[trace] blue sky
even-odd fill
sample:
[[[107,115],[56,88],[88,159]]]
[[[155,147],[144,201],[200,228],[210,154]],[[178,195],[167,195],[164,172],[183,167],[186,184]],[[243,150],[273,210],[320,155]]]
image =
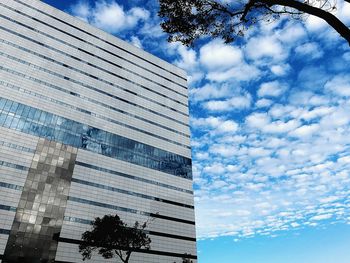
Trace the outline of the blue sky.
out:
[[[268,23],[259,23],[247,32],[245,38],[226,46],[219,40],[204,38],[193,48],[188,48],[176,43],[169,44],[160,28],[156,2],[152,0],[120,1],[70,1],[44,0],[48,3],[74,15],[186,70],[189,76],[189,82],[194,179],[199,263],[293,263],[350,263],[350,221],[350,47],[335,32],[321,21],[313,17],[306,17],[303,22],[284,19]],[[339,0],[336,15],[350,26],[350,5]]]

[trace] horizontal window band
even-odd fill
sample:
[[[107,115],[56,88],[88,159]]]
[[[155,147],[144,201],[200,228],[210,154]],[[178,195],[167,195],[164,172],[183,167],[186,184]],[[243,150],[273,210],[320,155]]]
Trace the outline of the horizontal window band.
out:
[[[69,119],[17,102],[0,97],[0,126],[55,141],[81,149],[124,161],[159,171],[186,179],[192,180],[191,159],[150,145],[109,132]]]
[[[16,2],[24,5],[28,7],[56,20],[64,24],[76,29],[89,35],[100,40],[101,41],[117,48],[118,49],[123,51],[142,60],[163,70],[173,75],[182,79],[183,80],[187,81],[187,79],[177,74],[176,73],[166,69],[144,58],[129,51],[110,42],[84,30],[65,21],[56,17],[46,13],[36,8],[22,2],[18,0],[15,0]],[[172,80],[165,78],[165,77],[137,64],[130,60],[123,58],[122,59],[149,72],[159,76],[173,82]],[[83,41],[99,48],[102,50],[115,56],[118,56],[105,49],[99,47],[93,44],[82,39],[78,38],[79,39]],[[181,86],[185,88],[188,88],[182,85],[175,82],[174,83]],[[76,36],[72,35],[70,36],[72,36],[76,38]],[[40,19],[39,22],[41,22]]]
[[[156,236],[160,236],[175,239],[177,239],[191,241],[195,242],[196,240],[196,238],[184,236],[177,235],[160,232],[153,231],[149,230],[144,230],[145,233]],[[73,222],[82,224],[91,225],[92,221],[90,220],[83,219],[74,217],[66,217],[65,215],[64,220],[64,221]]]
[[[13,11],[29,18],[56,30],[69,36],[79,40],[85,43],[87,43],[98,49],[102,50],[125,61],[129,61],[128,60],[111,52],[106,50],[79,37],[75,35],[69,33],[59,28],[47,23],[40,20],[34,17],[28,15],[16,9],[0,4],[2,6]],[[142,78],[177,94],[183,97],[187,98],[187,96],[177,91],[155,81],[130,70],[124,67],[111,62],[93,54],[77,47],[72,45],[69,45],[80,51],[98,58],[123,70],[137,76]],[[133,83],[134,84],[143,88],[145,88],[157,94],[162,94],[158,92],[148,88],[141,84],[125,79],[126,80]],[[66,46],[67,44],[68,43],[62,40],[60,42],[64,43]],[[37,32],[41,33],[42,32],[35,29],[31,29],[36,31]],[[184,87],[187,91],[187,87],[181,85],[179,85],[183,88]],[[135,62],[133,64],[138,66]],[[165,78],[162,75],[161,78]],[[175,84],[177,84],[172,81],[171,82]],[[118,75],[119,77],[124,78],[122,77]]]
[[[81,95],[77,93],[57,86],[30,76],[24,74],[14,70],[1,66],[0,67],[1,71],[2,70],[10,73],[33,81],[46,86],[60,91],[68,94],[72,96],[81,98],[83,99],[110,109],[115,110],[116,108],[98,101]],[[188,127],[188,124],[185,123],[168,116],[155,111],[134,103],[128,101],[112,94],[97,89],[87,85],[83,87],[90,89],[117,100],[122,101],[133,106],[137,107],[155,114]]]
[[[147,254],[160,255],[166,256],[184,258],[182,257],[193,259],[197,259],[197,256],[195,255],[183,254],[170,252],[162,251],[151,250],[139,249],[132,249],[133,252],[143,253]],[[66,238],[59,237],[57,241],[67,243],[79,245],[83,243],[83,241],[74,239]],[[54,261],[57,263],[60,261]],[[117,246],[116,249],[118,248]]]
[[[176,141],[171,140],[153,133],[135,127],[121,122],[104,116],[99,114],[94,113],[86,110],[55,99],[50,98],[46,96],[39,94],[33,91],[27,90],[19,87],[0,80],[0,85],[2,85],[15,90],[18,91],[25,93],[30,94],[34,96],[51,102],[57,104],[61,106],[68,107],[72,109],[80,112],[112,123],[135,131],[140,132],[164,141],[170,143],[189,149],[190,149],[190,146],[185,145]],[[0,69],[2,69],[1,65]],[[1,43],[1,38],[0,41]]]
[[[171,120],[174,121],[174,119],[170,117],[149,109],[141,105],[135,104],[137,103],[130,102],[117,96],[111,94],[78,81],[73,82],[84,87],[114,98],[137,107],[148,111]],[[92,99],[89,99],[89,101],[114,110],[141,120],[148,122],[152,124],[174,132],[182,135],[189,138],[190,136],[186,134],[157,123],[138,116],[134,114],[118,109]],[[6,44],[21,50],[52,62],[62,66],[64,66],[65,64],[54,60],[50,57],[45,56],[23,47],[3,39],[0,39],[0,41]],[[142,96],[136,93],[132,92],[132,94],[150,101],[155,103],[161,106],[177,112],[187,117],[188,115],[176,110],[161,103],[157,101],[151,100],[148,97]],[[7,31],[12,34],[21,35],[10,30],[0,26],[0,29]],[[70,69],[81,72],[81,71],[72,67],[66,65]],[[121,87],[122,90],[130,93],[130,91]],[[177,121],[179,123],[188,126],[186,123]],[[60,91],[66,90],[63,88],[59,88]],[[76,97],[82,98],[84,96],[80,95]],[[55,85],[50,84],[50,88],[51,87]],[[70,91],[65,93],[71,94]],[[55,77],[57,74],[55,71]],[[62,76],[65,78],[66,80],[66,76]],[[43,44],[43,46],[48,46]],[[83,98],[86,100],[87,98]],[[120,87],[119,85],[116,86]]]
[[[159,187],[162,187],[182,192],[190,194],[193,194],[193,191],[188,190],[158,182],[159,181],[155,181],[127,174],[104,168],[96,166],[82,162],[77,161],[76,160],[75,165],[81,166],[86,168],[108,173],[122,177],[134,180],[141,181],[141,182],[155,185]],[[27,167],[15,164],[9,162],[5,162],[0,160],[0,166],[3,166],[12,168],[25,171],[29,171],[29,167]],[[181,203],[170,201],[168,199],[168,203],[170,203],[182,205]],[[183,204],[183,206],[191,208],[194,208],[194,206],[188,205]],[[79,180],[74,178],[71,180]]]
[[[35,151],[35,149],[33,149],[26,147],[11,143],[2,141],[0,141],[0,146],[3,146],[14,149],[25,152],[34,153]],[[1,84],[1,80],[0,82]]]
[[[177,113],[182,115],[188,118],[189,115],[180,111],[175,108],[166,105],[158,101],[129,90],[124,88],[119,85],[96,77],[97,80],[105,84],[124,91],[132,94],[151,102],[166,108]],[[5,40],[0,41],[4,43],[12,46],[23,51],[39,57],[61,66],[65,66],[67,68],[71,70],[90,77],[93,75],[91,75],[83,71],[73,67],[57,61],[51,58],[30,50]],[[22,60],[20,61],[27,62],[22,64],[29,64],[32,66],[34,66],[40,70],[55,76],[72,82],[83,87],[100,92],[101,90],[93,87],[80,81],[71,78],[53,71],[49,70],[45,68],[45,69],[32,63]],[[15,35],[20,36],[20,34],[0,26],[0,30],[1,29],[5,31],[12,31],[10,33]],[[19,61],[21,59],[11,56]],[[46,44],[42,46],[47,46]],[[188,106],[184,104],[186,107]]]
[[[8,167],[13,168],[19,170],[25,171],[29,171],[29,167],[27,167],[20,165],[4,161],[0,160],[0,166]]]
[[[147,179],[140,177],[135,176],[119,172],[114,170],[108,169],[101,167],[93,165],[78,161],[76,161],[75,164],[86,168],[92,169],[103,172],[108,173],[126,178],[127,178],[155,185],[159,186],[178,191],[183,192],[190,194],[193,194],[193,191],[188,190],[170,185]]]
[[[156,201],[160,202],[174,205],[187,208],[194,209],[194,206],[192,206],[173,201],[160,198],[153,196],[143,194],[131,191],[113,187],[96,183],[74,178],[72,178],[72,182],[89,186],[106,190],[123,194],[125,194],[137,197]],[[1,187],[1,183],[0,181],[0,185]]]
[[[7,183],[3,182],[0,181],[0,187],[5,188],[11,189],[19,191],[22,191],[23,189],[23,187],[18,185],[12,184]]]
[[[66,53],[65,52],[52,47],[37,40],[35,40],[22,34],[1,26],[0,28],[5,31],[27,40],[54,51],[60,54],[73,59],[90,66],[103,71],[116,77],[139,86],[135,83],[128,79],[110,71],[104,69],[96,65],[92,64],[77,57]],[[65,67],[84,75],[93,78],[106,84],[130,93],[136,94],[140,97],[149,101],[167,108],[171,110],[179,113],[185,116],[189,115],[180,111],[175,108],[171,107],[145,96],[138,94],[115,83],[110,82],[85,72],[85,71],[80,70],[68,65],[57,61],[51,58],[47,59],[47,60]],[[187,107],[189,106],[185,103],[183,103],[156,91],[153,90],[145,86],[141,86],[142,88],[147,90],[160,96]],[[38,33],[42,32],[31,27],[6,16],[0,14],[0,17],[10,21],[16,24],[19,24],[23,26]],[[63,42],[62,40],[53,37],[45,33],[41,33],[58,41]],[[40,54],[41,58],[46,56]],[[64,43],[67,45],[69,43]]]
[[[195,238],[184,236],[177,235],[165,233],[153,231],[146,231],[151,235],[160,236],[170,238],[183,240],[196,242],[196,238]]]
[[[15,212],[16,212],[17,208],[16,207],[4,205],[0,204],[0,210],[8,211]]]
[[[170,221],[178,222],[186,224],[195,225],[195,222],[193,221],[177,218],[161,215],[154,213],[147,212],[129,208],[103,203],[85,199],[76,197],[68,196],[68,200],[74,202],[76,202],[90,205],[95,206],[106,208],[129,213],[136,214],[144,215],[144,216],[162,219]]]
[[[195,222],[193,221],[187,220],[176,218],[171,217],[163,215],[152,213],[150,213],[150,216],[153,217],[166,220],[174,221],[182,223],[195,225]]]

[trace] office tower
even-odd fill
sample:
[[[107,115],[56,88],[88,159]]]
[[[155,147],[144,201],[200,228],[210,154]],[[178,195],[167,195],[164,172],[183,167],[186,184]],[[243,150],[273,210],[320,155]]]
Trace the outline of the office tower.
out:
[[[152,241],[150,251],[133,252],[130,262],[182,262],[182,256],[186,253],[196,262],[196,248],[192,180],[187,88],[185,72],[125,42],[87,24],[38,0],[1,0],[0,5],[0,217],[0,262],[83,262],[78,250],[82,233],[90,228],[90,223],[94,218],[109,214],[118,214],[123,221],[131,225],[136,221],[143,222],[150,218],[154,219],[147,230]],[[114,262],[95,254],[89,262]]]

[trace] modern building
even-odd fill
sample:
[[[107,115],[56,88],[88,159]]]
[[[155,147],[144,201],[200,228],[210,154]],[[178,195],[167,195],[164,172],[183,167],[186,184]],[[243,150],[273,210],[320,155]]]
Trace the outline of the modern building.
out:
[[[94,218],[109,214],[118,214],[123,221],[131,225],[136,221],[142,222],[154,218],[147,230],[152,241],[150,251],[133,252],[130,262],[182,262],[182,257],[186,252],[196,263],[196,245],[192,183],[190,137],[186,75],[184,71],[125,42],[87,24],[38,0],[0,0],[0,262],[83,262],[78,250],[82,233],[90,228],[90,223]],[[89,262],[116,262],[95,254]]]

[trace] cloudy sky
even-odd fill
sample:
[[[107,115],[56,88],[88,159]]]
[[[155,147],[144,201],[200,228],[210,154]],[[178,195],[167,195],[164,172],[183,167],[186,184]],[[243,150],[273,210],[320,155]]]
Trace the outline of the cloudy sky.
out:
[[[246,37],[231,45],[224,45],[221,40],[203,39],[193,48],[188,48],[176,43],[170,44],[166,42],[166,36],[160,29],[157,14],[157,2],[153,0],[138,0],[130,1],[112,0],[104,1],[46,0],[46,2],[74,15],[186,70],[189,76],[189,82],[194,180],[199,263],[296,263],[350,263],[350,229],[350,46],[324,23],[316,18],[310,17],[303,22],[283,19],[273,22],[259,24],[246,33]],[[350,25],[350,5],[340,0],[335,14]]]

